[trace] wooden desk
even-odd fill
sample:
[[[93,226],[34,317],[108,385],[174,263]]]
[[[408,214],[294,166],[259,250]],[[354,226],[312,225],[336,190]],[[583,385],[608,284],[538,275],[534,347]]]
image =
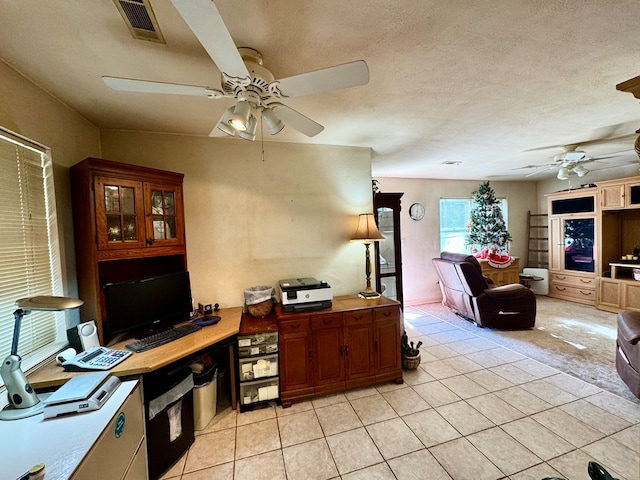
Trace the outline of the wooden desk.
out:
[[[218,310],[217,314],[222,318],[217,324],[205,327],[199,331],[169,343],[141,353],[134,353],[121,363],[112,368],[109,372],[119,377],[127,377],[138,376],[149,373],[198,353],[226,339],[238,334],[242,315],[242,306]],[[28,380],[35,389],[39,389],[59,386],[71,377],[83,373],[67,372],[59,365],[53,362],[28,375]],[[232,408],[236,408],[235,362],[234,347],[232,343],[228,346],[229,354],[229,373],[231,384],[231,394]],[[125,344],[132,340],[128,339],[111,346],[108,348],[126,350]]]

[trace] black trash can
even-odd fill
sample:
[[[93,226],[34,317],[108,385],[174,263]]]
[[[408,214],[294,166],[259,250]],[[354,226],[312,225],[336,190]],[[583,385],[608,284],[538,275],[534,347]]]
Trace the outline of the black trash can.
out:
[[[194,410],[193,391],[194,385],[192,372],[190,368],[185,367],[174,370],[153,372],[143,376],[146,420],[146,434],[149,474],[149,480],[156,480],[184,454],[194,442]]]

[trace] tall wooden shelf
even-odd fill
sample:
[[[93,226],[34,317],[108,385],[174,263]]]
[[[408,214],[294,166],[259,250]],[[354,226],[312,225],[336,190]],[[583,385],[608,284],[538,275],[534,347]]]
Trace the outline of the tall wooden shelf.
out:
[[[640,267],[640,260],[622,259],[640,245],[640,176],[596,182],[596,186],[548,194],[549,210],[549,260],[550,280],[549,295],[571,301],[593,305],[600,309],[612,312],[627,310],[640,311],[640,282],[634,279],[633,270]],[[570,229],[578,226],[591,228],[589,235],[583,236],[587,248],[586,252],[571,253]]]
[[[640,281],[634,280],[633,269],[640,269],[640,260],[622,260],[622,257],[633,253],[634,249],[640,245],[640,176],[598,182],[598,189],[600,200],[600,227],[602,240],[601,259],[602,270],[600,274],[598,286],[598,308],[613,312],[618,312],[622,310],[631,310],[640,311]]]
[[[70,168],[71,180],[75,245],[79,296],[85,302],[81,309],[81,316],[84,321],[94,319],[98,326],[101,342],[105,344],[105,327],[106,315],[103,288],[106,283],[126,281],[186,270],[187,266],[182,192],[183,174],[126,164],[95,158],[88,158]]]

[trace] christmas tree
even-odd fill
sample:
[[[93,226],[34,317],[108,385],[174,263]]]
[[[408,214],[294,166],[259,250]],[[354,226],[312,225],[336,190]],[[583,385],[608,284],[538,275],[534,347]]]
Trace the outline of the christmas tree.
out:
[[[496,198],[493,190],[488,181],[482,183],[474,194],[471,215],[471,217],[467,225],[468,229],[466,240],[467,245],[479,245],[481,251],[500,254],[508,254],[508,243],[511,239],[511,236],[507,230],[500,206],[500,202]]]

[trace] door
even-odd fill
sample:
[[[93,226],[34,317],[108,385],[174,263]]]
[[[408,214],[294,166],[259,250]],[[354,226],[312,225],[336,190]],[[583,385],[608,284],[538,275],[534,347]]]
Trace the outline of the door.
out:
[[[143,193],[142,182],[104,177],[95,177],[94,184],[97,248],[101,250],[136,248],[145,247],[145,227]]]
[[[145,183],[144,188],[145,198],[147,245],[154,246],[180,245],[184,244],[183,231],[184,233],[183,222],[182,191],[181,186],[173,185],[162,185]]]
[[[370,377],[374,375],[374,367],[373,348],[374,344],[373,331],[373,312],[370,310],[358,310],[353,312],[344,313],[345,328],[344,329],[345,357],[347,373],[347,380],[354,380],[360,378]]]
[[[374,209],[378,228],[385,240],[375,243],[375,260],[376,288],[383,296],[399,301],[403,306],[402,269],[401,238],[400,223],[401,199],[403,193],[376,193],[374,197]]]
[[[375,319],[374,326],[375,373],[379,375],[387,373],[394,373],[398,371],[401,365],[401,350],[400,313],[397,307],[391,308],[383,308],[374,310]]]
[[[595,218],[568,218],[563,221],[564,243],[564,270],[570,271],[595,273],[595,254],[594,250],[595,238]]]
[[[313,363],[315,382],[315,388],[325,386],[332,385],[339,389],[344,389],[345,369],[345,365],[344,360],[345,350],[343,338],[343,329],[341,324],[339,327],[327,328],[313,331]]]
[[[313,389],[312,354],[311,334],[309,330],[309,317],[301,319],[293,319],[280,322],[279,329],[280,333],[279,338],[280,382],[281,396],[285,399],[287,395],[298,390]]]

